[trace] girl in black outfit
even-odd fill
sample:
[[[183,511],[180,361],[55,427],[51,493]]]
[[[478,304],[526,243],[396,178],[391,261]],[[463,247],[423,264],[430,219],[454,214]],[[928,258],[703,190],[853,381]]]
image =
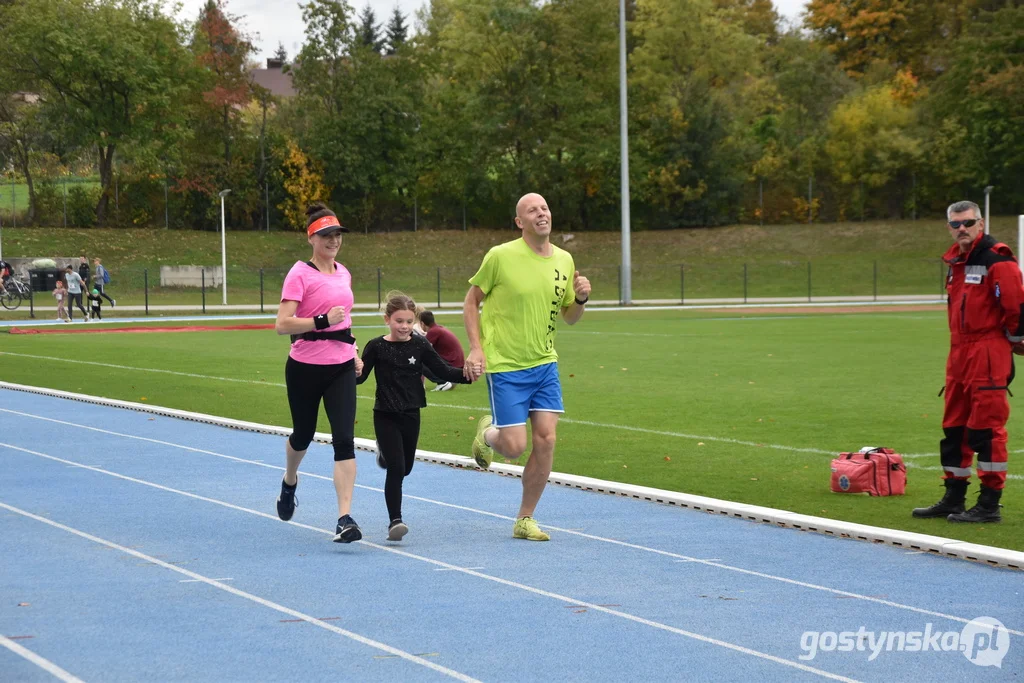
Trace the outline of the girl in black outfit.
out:
[[[376,400],[374,408],[374,427],[379,451],[378,464],[386,468],[385,498],[390,521],[387,540],[398,541],[409,531],[401,513],[403,479],[410,474],[414,463],[420,427],[420,408],[426,406],[425,392],[421,378],[426,368],[443,381],[469,383],[462,371],[447,364],[424,337],[412,333],[415,320],[415,304],[411,298],[398,292],[390,292],[385,299],[384,319],[390,330],[388,335],[369,340],[362,352],[362,368],[356,382],[366,382],[371,370],[376,370]]]

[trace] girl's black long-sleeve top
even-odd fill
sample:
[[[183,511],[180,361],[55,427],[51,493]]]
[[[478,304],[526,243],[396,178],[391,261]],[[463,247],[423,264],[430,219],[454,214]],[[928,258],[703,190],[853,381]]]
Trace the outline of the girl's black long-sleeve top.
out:
[[[445,362],[424,337],[415,334],[406,342],[389,342],[382,336],[370,340],[362,351],[363,371],[357,379],[358,384],[365,382],[371,371],[375,370],[376,388],[376,398],[374,410],[390,412],[402,412],[414,410],[427,406],[424,386],[422,381],[423,367],[428,368],[440,380],[456,383],[470,383],[464,377],[462,369],[452,367]]]

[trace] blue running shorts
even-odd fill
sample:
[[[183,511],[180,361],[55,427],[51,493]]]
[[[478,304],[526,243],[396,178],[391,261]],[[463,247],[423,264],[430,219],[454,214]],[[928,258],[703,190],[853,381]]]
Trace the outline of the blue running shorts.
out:
[[[526,424],[530,412],[537,411],[559,413],[564,412],[557,362],[552,362],[529,369],[487,374],[488,391],[493,421],[492,426],[497,428],[514,426]]]

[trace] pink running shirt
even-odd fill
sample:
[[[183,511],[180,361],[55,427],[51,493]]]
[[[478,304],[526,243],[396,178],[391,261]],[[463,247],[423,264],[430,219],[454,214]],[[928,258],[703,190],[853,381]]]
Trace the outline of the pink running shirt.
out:
[[[341,322],[321,331],[338,331],[351,327],[351,311],[354,304],[350,273],[342,264],[335,262],[335,273],[331,275],[325,274],[305,262],[296,262],[284,279],[281,301],[298,301],[295,317],[310,318],[326,313],[334,306],[344,306],[346,315]],[[290,357],[299,362],[317,365],[341,364],[355,358],[354,346],[340,341],[328,340],[309,341],[300,339],[291,344]]]

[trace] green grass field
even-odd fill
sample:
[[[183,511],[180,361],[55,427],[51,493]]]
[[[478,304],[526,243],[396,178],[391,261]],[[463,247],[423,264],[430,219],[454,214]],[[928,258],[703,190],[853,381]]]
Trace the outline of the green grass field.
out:
[[[1024,551],[1019,473],[1012,464],[1001,525],[968,526],[910,518],[910,508],[935,502],[942,494],[937,452],[942,408],[937,392],[943,383],[948,334],[943,311],[804,315],[785,311],[751,314],[672,311],[601,312],[594,309],[576,327],[560,327],[558,345],[567,413],[560,427],[555,470],[564,472],[780,508],[807,514],[943,536]],[[12,381],[287,426],[288,411],[282,383],[288,342],[269,330],[152,334],[0,335],[0,377]],[[829,491],[829,454],[866,445],[887,445],[910,457],[908,495],[884,499],[834,494]],[[428,394],[420,448],[467,455],[477,419],[488,410],[484,385]],[[361,387],[356,435],[373,439],[371,417],[373,380]],[[384,332],[372,318],[355,319],[361,341]],[[1011,451],[1019,451],[1022,420],[1017,410],[1008,424]],[[444,316],[440,319],[465,340],[459,316]],[[283,458],[283,452],[262,454],[263,459]]]

